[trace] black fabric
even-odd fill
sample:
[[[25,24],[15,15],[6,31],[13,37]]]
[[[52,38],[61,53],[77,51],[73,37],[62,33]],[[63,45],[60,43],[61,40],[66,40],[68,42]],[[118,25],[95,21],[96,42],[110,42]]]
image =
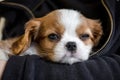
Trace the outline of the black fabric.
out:
[[[35,16],[27,12],[25,8],[21,7],[21,4],[15,4],[14,6],[14,3],[8,3],[4,4],[4,3],[5,2],[1,3],[0,8],[1,8],[0,13],[0,15],[5,17],[6,19],[6,23],[5,28],[3,32],[3,39],[4,39],[12,37],[18,36],[24,33],[24,26],[25,22],[26,22],[30,19],[34,17]]]
[[[49,62],[42,60],[40,57],[36,56],[27,56],[21,57],[15,56],[17,57],[11,57],[11,59],[9,60],[4,73],[3,78],[2,80],[120,80],[120,76],[119,78],[120,72],[120,56],[113,55],[109,56],[97,57],[84,62],[79,63],[75,63],[74,65],[61,64]]]
[[[10,58],[7,64],[2,80],[120,80],[120,52],[120,5],[120,1],[114,0],[103,0],[107,7],[110,11],[113,23],[113,27],[110,39],[105,47],[95,55],[90,57],[90,59],[84,62],[78,63],[71,65],[54,63],[46,61],[38,56],[33,56],[35,55],[29,56],[14,56]],[[0,4],[0,15],[5,17],[7,19],[6,26],[4,30],[4,39],[6,39],[10,37],[14,37],[20,35],[24,33],[24,23],[30,19],[34,18],[35,17],[40,17],[45,15],[51,11],[62,8],[73,9],[80,11],[86,16],[90,18],[96,19],[100,19],[102,22],[104,33],[102,41],[101,39],[101,44],[97,47],[101,47],[109,37],[110,31],[111,30],[110,25],[110,19],[107,12],[106,11],[105,7],[101,3],[102,0],[7,0],[1,3]],[[6,4],[6,2],[13,3],[11,4]],[[15,5],[12,4],[15,3]]]

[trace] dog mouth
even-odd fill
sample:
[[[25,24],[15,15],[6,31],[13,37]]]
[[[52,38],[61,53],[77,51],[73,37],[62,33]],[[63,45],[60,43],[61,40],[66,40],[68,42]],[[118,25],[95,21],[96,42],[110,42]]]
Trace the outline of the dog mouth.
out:
[[[83,60],[76,56],[75,57],[75,53],[71,53],[70,55],[65,54],[60,60],[59,62],[64,63],[72,64],[78,62],[82,62]]]

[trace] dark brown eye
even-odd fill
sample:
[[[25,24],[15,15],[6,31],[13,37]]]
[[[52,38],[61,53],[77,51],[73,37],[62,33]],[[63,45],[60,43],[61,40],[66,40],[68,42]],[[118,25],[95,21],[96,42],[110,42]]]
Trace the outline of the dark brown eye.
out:
[[[80,34],[80,39],[85,40],[89,38],[90,37],[89,34],[82,34],[81,36]]]
[[[48,38],[51,40],[59,40],[60,39],[59,35],[58,35],[54,33],[50,34],[49,33]]]

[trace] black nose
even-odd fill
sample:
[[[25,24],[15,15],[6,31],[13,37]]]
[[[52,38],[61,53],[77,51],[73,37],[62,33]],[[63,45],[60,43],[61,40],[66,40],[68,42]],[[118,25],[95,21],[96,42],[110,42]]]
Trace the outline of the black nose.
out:
[[[71,52],[76,51],[77,47],[75,42],[68,42],[66,45],[67,50]]]

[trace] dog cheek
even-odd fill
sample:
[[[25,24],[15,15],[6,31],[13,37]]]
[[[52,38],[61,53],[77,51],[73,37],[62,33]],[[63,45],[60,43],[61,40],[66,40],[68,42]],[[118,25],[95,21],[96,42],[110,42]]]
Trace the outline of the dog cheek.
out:
[[[54,48],[56,44],[57,43],[51,42],[46,38],[39,41],[40,50],[40,54],[42,54],[42,56],[49,60],[52,60],[54,55]]]
[[[57,43],[54,49],[54,52],[53,61],[58,62],[63,58],[66,53],[65,47],[64,46],[65,44],[64,43],[60,41],[60,42]]]
[[[93,42],[94,39],[91,39],[90,37],[90,39],[83,41],[86,46],[89,45],[93,45],[94,44],[94,40]]]
[[[81,60],[83,61],[88,59],[90,53],[92,48],[92,45],[90,44],[86,45],[85,43],[81,41],[82,42],[78,42],[77,45],[78,48],[76,53],[75,56]]]

